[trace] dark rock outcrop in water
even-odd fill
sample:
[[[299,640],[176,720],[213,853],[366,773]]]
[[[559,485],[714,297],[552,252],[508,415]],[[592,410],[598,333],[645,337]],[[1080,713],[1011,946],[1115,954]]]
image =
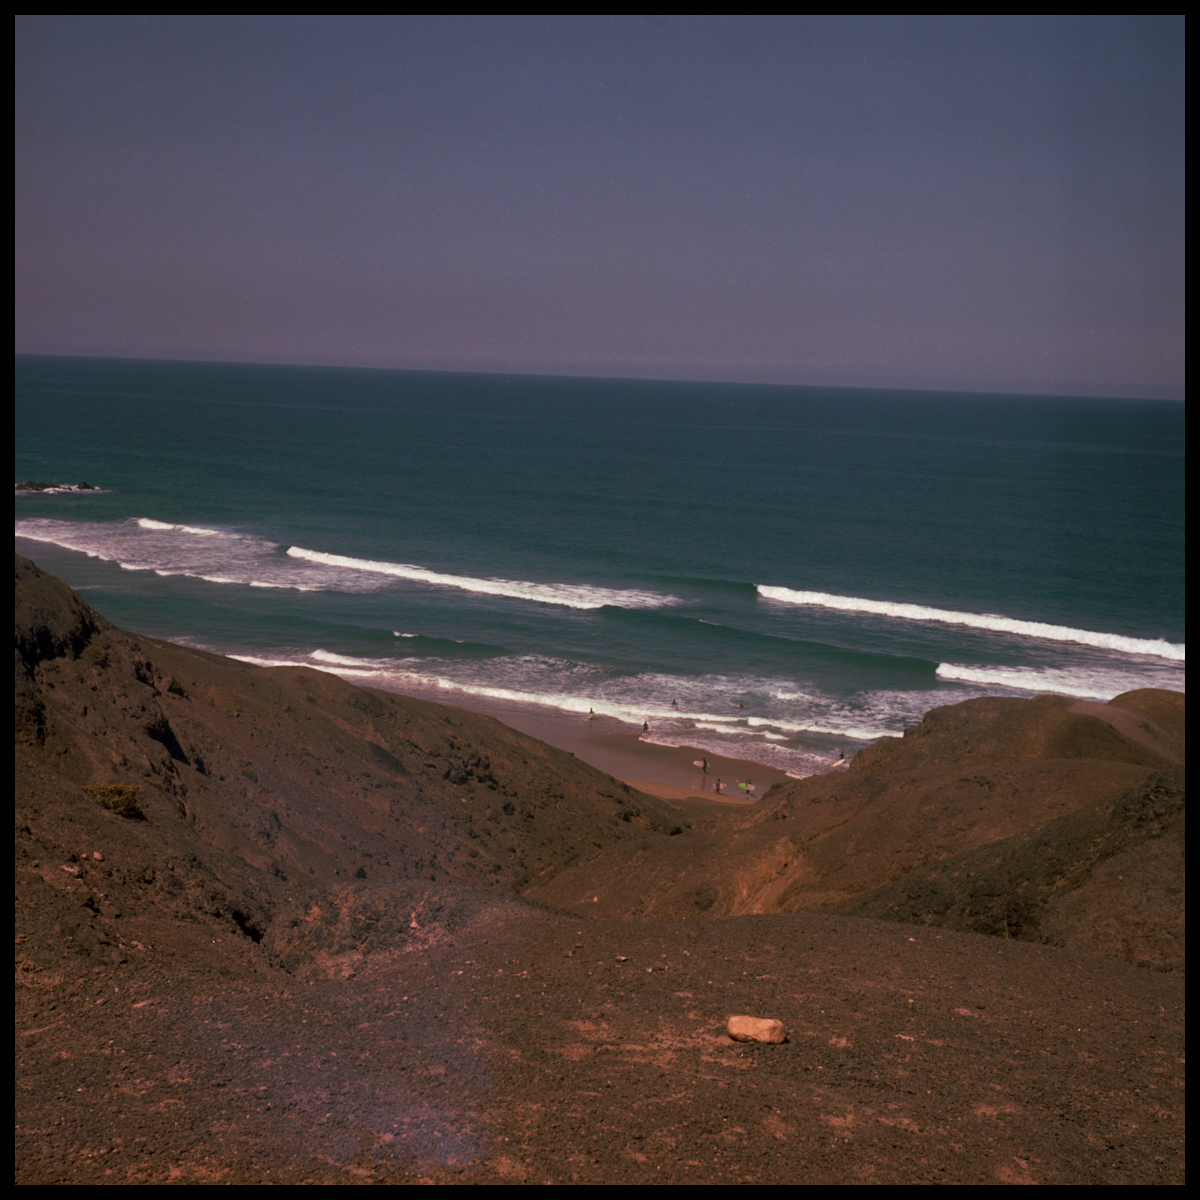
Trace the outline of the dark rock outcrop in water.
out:
[[[58,490],[89,491],[98,489],[86,482],[82,481],[74,485],[64,485],[31,481],[23,481],[15,484],[15,491],[40,492]]]
[[[932,713],[916,732],[865,751],[850,771],[777,786],[753,809],[666,805],[489,718],[366,689],[303,668],[266,670],[117,630],[60,582],[16,559],[16,1179],[20,1182],[790,1182],[1181,1182],[1183,1178],[1183,696],[1138,691],[1101,706],[1064,700],[971,702]],[[741,1046],[724,1031],[735,1012],[783,1020],[786,1044]]]

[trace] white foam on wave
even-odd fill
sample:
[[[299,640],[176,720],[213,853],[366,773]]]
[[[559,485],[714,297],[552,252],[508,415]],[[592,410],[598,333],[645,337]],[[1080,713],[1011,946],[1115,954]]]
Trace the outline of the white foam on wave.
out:
[[[863,722],[864,713],[824,713],[824,719],[793,721],[787,719],[679,711],[668,706],[642,703],[635,698],[604,695],[602,686],[588,694],[552,690],[541,685],[535,674],[515,686],[496,681],[454,677],[429,671],[430,663],[414,671],[414,659],[364,659],[319,649],[290,658],[241,655],[229,656],[261,666],[306,666],[353,679],[370,678],[397,690],[454,694],[454,702],[469,706],[472,700],[552,710],[585,722],[590,708],[598,718],[618,721],[636,730],[648,719],[651,731],[644,739],[667,746],[690,745],[712,753],[764,762],[801,777],[826,768],[820,755],[793,744],[798,736],[817,734],[863,743],[898,731],[890,725]]]
[[[136,518],[136,523],[141,529],[156,531],[177,531],[199,537],[217,537],[242,540],[244,535],[229,531],[204,527],[196,527],[180,524],[159,521],[151,518]]]
[[[307,667],[340,676],[352,675],[356,678],[390,679],[395,672],[377,663],[372,664],[365,660],[332,661],[343,657],[318,651],[310,656],[282,658],[228,653],[226,657],[261,667]],[[363,665],[350,665],[356,662]]]
[[[695,727],[709,732],[730,734],[739,732],[754,737],[773,736],[767,731],[778,731],[775,735],[788,740],[809,735],[832,736],[857,741],[868,742],[896,732],[892,724],[881,721],[864,721],[865,714],[841,714],[823,711],[803,720],[789,721],[772,718],[761,718],[754,721],[696,718]]]
[[[125,571],[151,571],[163,578],[181,576],[216,584],[305,591],[321,590],[323,583],[301,564],[293,564],[278,554],[279,545],[253,535],[226,530],[176,524],[145,516],[113,523],[18,520],[15,525],[15,536],[52,545],[115,564]]]
[[[190,574],[199,578],[208,578],[201,569],[186,570],[162,566],[155,554],[138,541],[137,534],[129,532],[132,527],[127,524],[108,525],[63,522],[55,520],[30,520],[15,522],[15,537],[48,544],[115,564],[124,571],[151,571],[163,577],[178,574]],[[225,577],[211,577],[212,582],[224,583],[228,581]]]
[[[849,705],[833,699],[805,695],[801,706],[767,704],[766,709],[714,709],[712,701],[734,695],[775,694],[782,681],[720,676],[685,679],[651,672],[614,679],[579,664],[570,664],[529,656],[505,661],[506,685],[501,696],[491,690],[491,681],[453,680],[456,689],[518,703],[533,703],[585,714],[592,706],[600,716],[639,726],[648,721],[652,734],[695,734],[696,730],[727,738],[792,740],[812,735],[829,736],[864,742],[893,733],[920,716],[931,704],[928,693],[883,693],[864,699],[863,705]]]
[[[796,747],[780,745],[763,739],[726,740],[714,735],[696,737],[696,730],[673,736],[642,735],[640,740],[648,744],[674,748],[686,746],[711,756],[731,758],[780,770],[790,777],[799,779],[828,770],[831,764],[827,756]],[[711,764],[709,772],[703,779],[704,790],[710,790],[716,778],[716,772]],[[725,777],[723,792],[726,796],[736,793],[736,780]],[[756,794],[760,795],[767,789],[763,786]],[[746,772],[753,777],[753,771]]]
[[[85,553],[92,557],[102,557],[86,536],[80,536],[75,532],[86,527],[64,522],[45,520],[16,520],[15,525],[15,536],[29,540],[60,546],[65,549]]]
[[[645,591],[609,589],[594,586],[551,583],[543,584],[494,578],[486,579],[446,574],[415,565],[360,559],[292,546],[287,549],[288,556],[339,569],[371,573],[475,593],[507,597],[580,609],[596,609],[609,605],[630,608],[655,608],[680,603],[679,598]]]
[[[180,572],[155,568],[147,568],[142,565],[134,565],[119,561],[117,565],[126,570],[138,570],[153,569],[153,573],[161,577],[167,578],[180,573]],[[224,585],[241,582],[231,577],[223,576],[212,576],[194,573],[191,577],[200,579],[204,581]]]
[[[222,656],[235,660],[262,667],[291,667],[304,665],[295,659],[273,658],[243,654],[226,653]]]
[[[670,746],[692,746],[708,753],[768,764],[798,777],[829,769],[828,751],[804,745],[806,736],[864,744],[919,721],[931,698],[916,701],[910,696],[878,696],[859,709],[828,701],[818,701],[805,713],[760,714],[707,712],[687,705],[686,691],[665,687],[672,680],[654,675],[613,679],[587,665],[526,655],[505,660],[504,671],[487,676],[455,675],[461,664],[417,659],[366,659],[320,649],[290,659],[238,656],[264,666],[308,666],[357,681],[369,679],[377,685],[412,694],[436,693],[470,709],[474,702],[553,710],[569,719],[586,722],[590,708],[601,721],[618,721],[633,731],[649,721],[649,732],[641,735],[647,741]],[[704,694],[723,693],[730,680],[712,678],[696,691]],[[673,707],[666,698],[678,693],[684,708]]]
[[[1164,669],[1158,677],[1149,678],[1143,673],[1132,675],[1101,667],[1092,669],[1074,668],[1069,670],[1048,668],[992,666],[971,666],[943,663],[938,666],[936,673],[939,679],[991,688],[1000,687],[1020,692],[1052,693],[1107,701],[1121,692],[1147,687],[1159,687],[1183,691],[1184,679],[1183,672]]]
[[[450,692],[508,704],[528,705],[561,710],[571,715],[586,716],[578,706],[560,694],[518,689],[463,680],[457,680],[449,677],[408,670],[392,670],[389,679],[399,686]]]
[[[1076,643],[1127,654],[1152,656],[1180,662],[1185,661],[1185,645],[1168,643],[1165,639],[1145,639],[1116,634],[1091,631],[991,614],[968,613],[900,602],[880,601],[756,584],[757,592],[766,599],[788,604],[813,606],[849,612],[861,612],[907,620],[933,622],[968,626],[989,631],[1063,642]]]
[[[350,668],[364,668],[373,672],[377,672],[385,666],[380,660],[365,659],[343,655],[321,649],[311,651],[309,657],[317,663]]]
[[[318,585],[305,584],[292,581],[286,582],[274,582],[251,579],[247,584],[252,588],[284,590],[292,590],[304,592],[310,592],[322,590]],[[246,582],[239,580],[210,580],[214,582]]]

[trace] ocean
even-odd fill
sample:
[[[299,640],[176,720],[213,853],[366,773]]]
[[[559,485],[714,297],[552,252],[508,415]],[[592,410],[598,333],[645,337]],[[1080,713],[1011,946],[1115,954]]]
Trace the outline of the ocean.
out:
[[[121,627],[264,664],[304,664],[362,683],[475,709],[599,716],[650,741],[759,762],[803,777],[875,739],[915,724],[928,709],[975,696],[1061,694],[1100,701],[1136,687],[1184,688],[1184,405],[1168,402],[17,356],[15,478],[57,485],[51,491],[16,491],[16,546]]]

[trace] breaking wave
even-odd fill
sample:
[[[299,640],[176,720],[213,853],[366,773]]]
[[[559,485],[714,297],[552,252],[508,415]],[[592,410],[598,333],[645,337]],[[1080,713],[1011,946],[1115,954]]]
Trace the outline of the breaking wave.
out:
[[[609,606],[632,608],[654,608],[681,602],[675,597],[647,591],[609,589],[595,586],[554,583],[537,583],[491,578],[483,579],[437,572],[415,565],[361,559],[290,546],[286,552],[289,557],[343,570],[376,574],[475,593],[505,597],[582,609],[597,609]]]
[[[1185,661],[1185,645],[1168,643],[1165,639],[1144,639],[1111,633],[1097,632],[997,615],[961,612],[902,602],[880,601],[756,584],[758,593],[765,599],[787,604],[812,606],[848,612],[861,612],[904,620],[937,622],[1054,641],[1075,643],[1126,654],[1153,656],[1179,662]]]
[[[1021,693],[1050,693],[1105,701],[1122,692],[1148,687],[1160,687],[1173,690],[1183,690],[1184,682],[1180,671],[1164,666],[1159,677],[1147,677],[1146,672],[1123,673],[1117,668],[1078,665],[1066,668],[997,666],[971,666],[943,663],[938,666],[936,674],[939,679],[991,689],[998,687]]]

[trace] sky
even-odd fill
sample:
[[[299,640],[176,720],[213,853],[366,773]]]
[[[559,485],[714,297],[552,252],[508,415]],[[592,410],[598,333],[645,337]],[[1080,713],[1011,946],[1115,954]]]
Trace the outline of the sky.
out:
[[[824,18],[788,17],[445,18],[17,17],[15,33],[15,343],[17,352],[635,377],[1182,398],[1184,391],[1184,19],[1167,17]]]

